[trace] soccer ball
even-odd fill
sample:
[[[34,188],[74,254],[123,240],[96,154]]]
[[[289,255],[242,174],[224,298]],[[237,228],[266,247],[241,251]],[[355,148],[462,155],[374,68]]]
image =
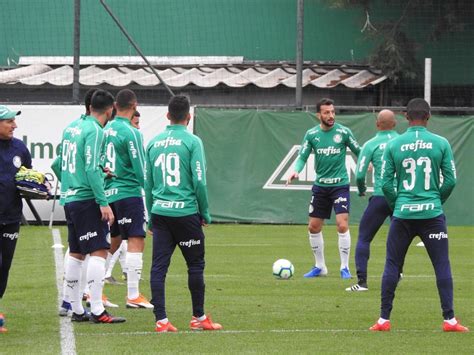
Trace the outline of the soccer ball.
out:
[[[292,263],[288,260],[284,259],[279,259],[273,263],[273,275],[279,279],[288,279],[292,277],[294,273],[294,267]]]

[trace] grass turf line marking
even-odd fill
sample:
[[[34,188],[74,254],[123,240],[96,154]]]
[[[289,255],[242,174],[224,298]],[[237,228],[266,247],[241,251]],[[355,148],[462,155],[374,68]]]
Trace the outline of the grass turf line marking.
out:
[[[368,329],[280,329],[258,330],[233,330],[207,331],[195,331],[191,330],[179,331],[176,333],[162,333],[165,334],[173,334],[177,335],[182,334],[239,334],[280,333],[381,333],[379,332],[372,332]],[[78,335],[85,335],[90,337],[115,336],[127,336],[148,335],[161,334],[153,331],[138,331],[134,332],[124,332],[102,333],[78,333]],[[391,333],[441,333],[441,330],[432,330],[410,329],[398,329],[396,330],[392,330]]]
[[[60,335],[61,355],[76,355],[75,339],[73,326],[71,321],[69,317],[60,317]],[[54,252],[56,273],[56,281],[58,293],[58,305],[61,305],[62,301],[62,293],[64,270],[64,259],[63,254],[61,248],[54,248]],[[52,229],[53,244],[62,244],[61,237],[59,229]]]

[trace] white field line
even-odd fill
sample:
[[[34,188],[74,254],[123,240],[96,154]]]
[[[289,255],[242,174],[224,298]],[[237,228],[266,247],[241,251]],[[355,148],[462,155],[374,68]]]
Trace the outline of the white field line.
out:
[[[224,330],[212,332],[202,331],[194,331],[190,330],[180,331],[176,333],[169,333],[172,334],[212,334],[217,336],[220,334],[269,334],[276,333],[274,334],[285,333],[357,333],[367,333],[371,332],[367,329],[278,329],[256,330]],[[149,335],[154,335],[159,333],[152,331],[138,331],[134,332],[114,332],[112,336],[126,336]],[[432,330],[410,329],[399,329],[397,330],[392,330],[391,333],[440,333],[442,330]],[[90,337],[110,337],[112,333],[100,333],[78,333],[78,335],[86,335]]]
[[[60,317],[60,335],[61,355],[76,355],[75,339],[73,326],[70,317]],[[63,281],[64,271],[64,259],[62,251],[62,248],[54,248],[54,252],[56,271],[56,281],[58,293],[58,305],[60,306],[62,302]],[[53,243],[56,244],[62,244],[61,237],[59,229],[52,229]]]

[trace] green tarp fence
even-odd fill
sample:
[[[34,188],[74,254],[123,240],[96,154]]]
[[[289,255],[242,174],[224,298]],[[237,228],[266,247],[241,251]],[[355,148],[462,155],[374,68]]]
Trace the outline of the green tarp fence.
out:
[[[311,195],[310,189],[314,178],[313,160],[311,156],[304,171],[300,175],[300,180],[286,187],[285,182],[298,153],[299,146],[306,131],[317,124],[315,114],[310,112],[294,112],[251,110],[231,110],[196,108],[194,129],[196,134],[202,138],[207,158],[207,174],[211,215],[214,221],[249,223],[274,223],[281,224],[292,223],[307,224],[308,206]],[[457,167],[458,183],[453,193],[444,206],[449,225],[474,225],[474,190],[472,184],[474,180],[473,138],[474,116],[436,116],[430,119],[428,128],[433,132],[446,137],[452,146]],[[361,114],[338,114],[336,121],[350,128],[361,145],[376,134],[375,113],[363,113]],[[363,198],[357,196],[354,176],[356,158],[348,151],[346,161],[351,181],[351,223],[358,223],[367,203],[367,197]],[[405,117],[397,116],[397,131],[404,132],[408,125]],[[372,182],[372,176],[367,176],[368,187]],[[329,223],[334,223],[333,217]]]

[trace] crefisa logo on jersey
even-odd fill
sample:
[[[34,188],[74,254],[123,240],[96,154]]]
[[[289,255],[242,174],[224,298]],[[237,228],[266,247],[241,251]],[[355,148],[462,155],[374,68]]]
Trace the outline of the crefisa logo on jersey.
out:
[[[18,156],[14,156],[12,161],[14,166],[17,168],[20,168],[22,164],[21,158]]]
[[[342,141],[342,136],[339,134],[335,134],[333,137],[333,141],[336,143],[341,143]]]

